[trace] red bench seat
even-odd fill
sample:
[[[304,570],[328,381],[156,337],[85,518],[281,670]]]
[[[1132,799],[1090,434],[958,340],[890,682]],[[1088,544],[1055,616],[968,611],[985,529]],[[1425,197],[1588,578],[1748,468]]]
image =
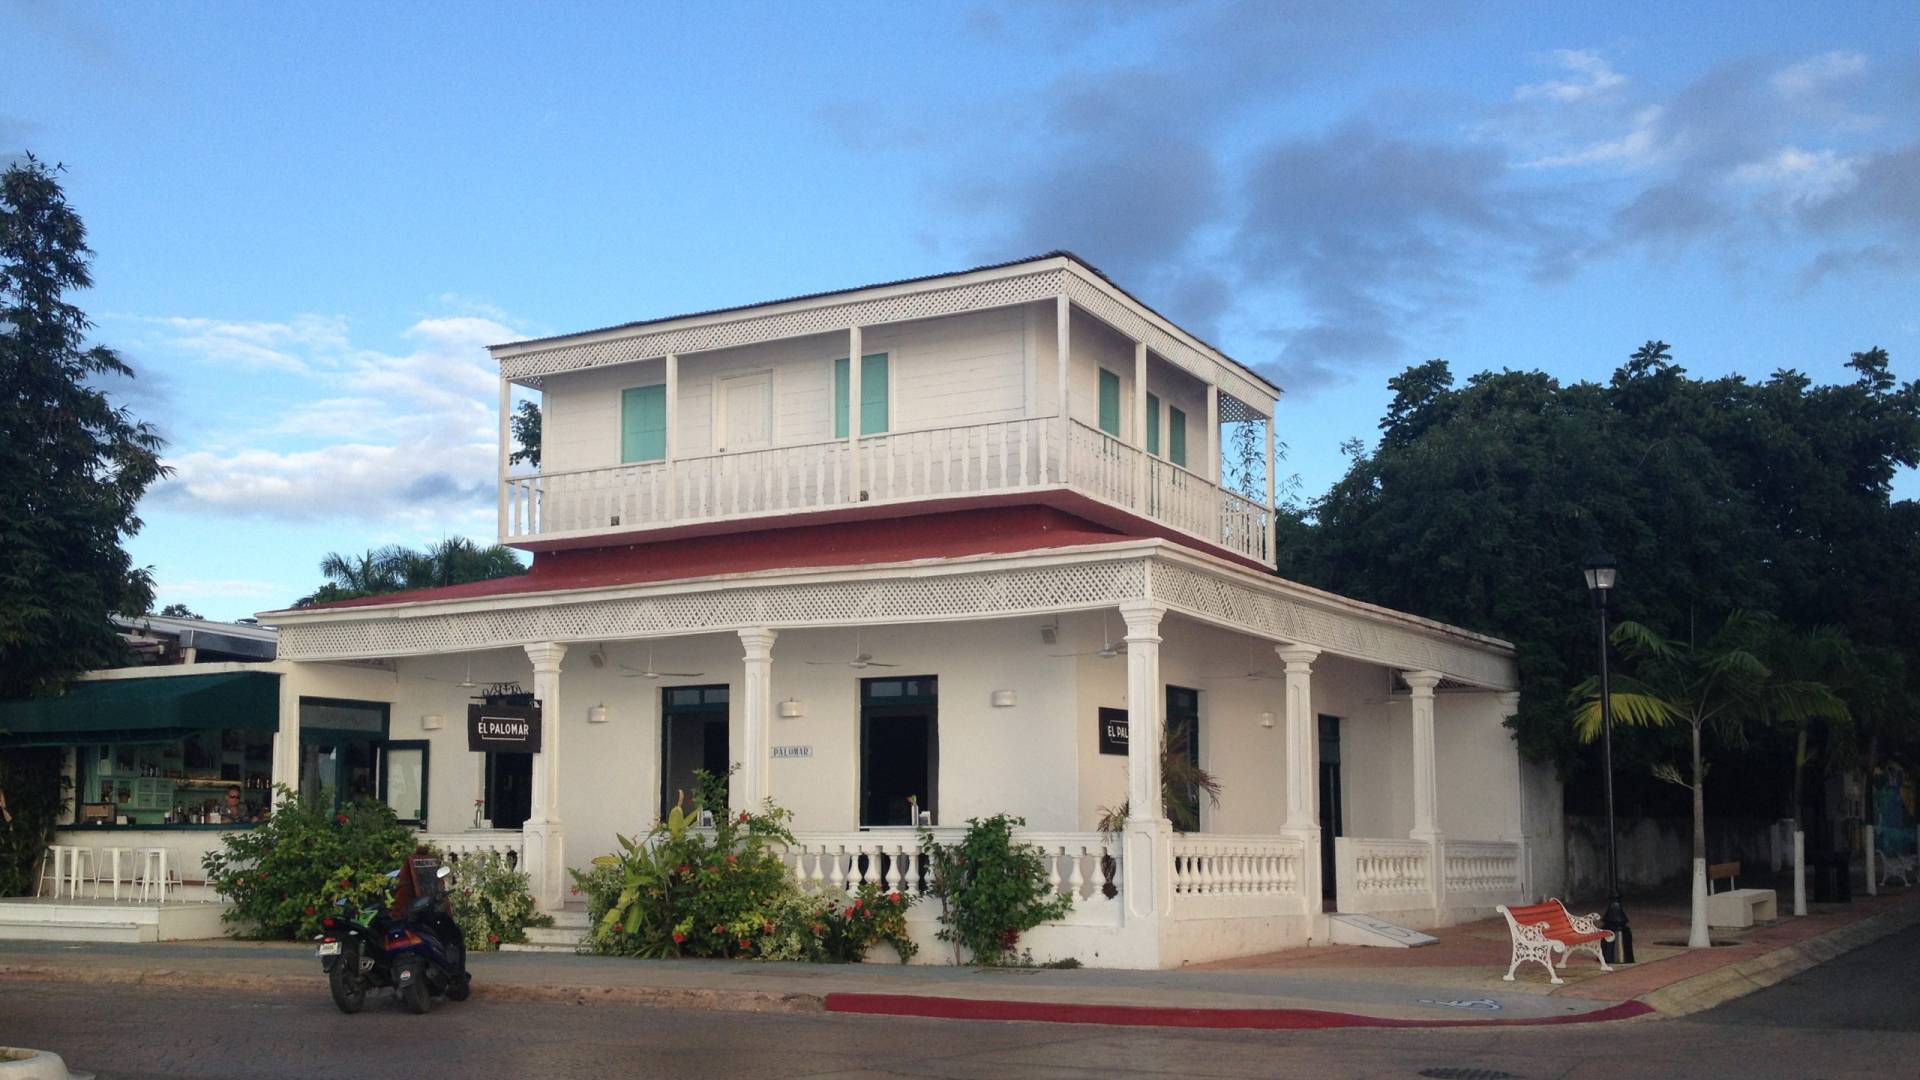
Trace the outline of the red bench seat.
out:
[[[1559,953],[1561,969],[1574,951],[1590,951],[1599,962],[1603,971],[1611,971],[1600,947],[1601,943],[1613,940],[1614,934],[1597,926],[1598,915],[1574,916],[1567,911],[1563,903],[1556,898],[1537,904],[1498,908],[1508,922],[1512,944],[1512,954],[1509,970],[1502,979],[1512,981],[1519,963],[1531,960],[1545,964],[1554,985],[1563,982],[1554,968],[1553,955]]]

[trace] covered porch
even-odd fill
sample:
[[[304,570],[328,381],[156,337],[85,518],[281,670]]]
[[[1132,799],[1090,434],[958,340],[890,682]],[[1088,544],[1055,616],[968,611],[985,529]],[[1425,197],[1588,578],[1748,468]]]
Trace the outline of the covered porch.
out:
[[[474,599],[302,612],[283,621],[282,652],[311,661],[353,659],[390,671],[393,728],[431,743],[427,833],[445,846],[516,850],[547,907],[568,901],[568,870],[615,849],[615,834],[641,834],[689,786],[693,769],[738,765],[728,797],[734,807],[771,799],[795,813],[789,864],[802,885],[821,890],[873,881],[913,894],[923,891],[920,822],[942,839],[958,836],[968,818],[1006,813],[1026,819],[1024,838],[1045,853],[1053,886],[1077,898],[1071,916],[1024,939],[1038,959],[1072,956],[1092,966],[1167,967],[1327,940],[1329,911],[1374,913],[1412,927],[1444,926],[1528,894],[1518,757],[1501,721],[1512,709],[1510,652],[1500,643],[1259,576],[1158,541],[1129,541],[1032,555],[975,557],[841,571],[798,571],[555,596]],[[466,752],[465,703],[488,683],[518,683],[542,704],[542,748],[528,758],[524,820],[501,820],[501,758]],[[1118,805],[1160,808],[1163,731],[1223,785],[1220,805],[1199,799],[1197,828],[1183,833],[1159,813],[1130,814],[1121,828],[1098,828]],[[932,905],[914,912],[931,947]]]

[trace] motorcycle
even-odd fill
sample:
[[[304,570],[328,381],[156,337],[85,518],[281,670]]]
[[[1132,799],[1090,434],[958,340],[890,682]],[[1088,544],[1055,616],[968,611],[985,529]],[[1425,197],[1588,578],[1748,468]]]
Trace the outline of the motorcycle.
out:
[[[444,884],[451,871],[433,859],[411,859],[414,880],[424,885],[397,920],[383,907],[368,908],[354,915],[343,898],[338,904],[342,914],[323,917],[318,953],[335,1005],[347,1015],[362,1011],[369,988],[392,987],[403,1005],[416,1014],[429,1012],[432,997],[443,996],[452,1001],[463,1001],[471,994],[464,937],[444,904]],[[387,877],[397,880],[401,872],[393,871]]]

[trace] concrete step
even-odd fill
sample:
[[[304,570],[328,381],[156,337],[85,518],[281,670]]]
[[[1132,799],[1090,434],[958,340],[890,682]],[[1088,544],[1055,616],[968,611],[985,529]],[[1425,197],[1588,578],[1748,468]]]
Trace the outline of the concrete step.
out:
[[[547,953],[573,955],[578,953],[578,948],[573,945],[543,944],[515,944],[509,943],[500,945],[500,951],[509,952]]]
[[[0,919],[0,940],[37,941],[65,941],[111,943],[149,943],[158,940],[158,925],[150,922],[121,921],[42,920]]]
[[[586,934],[584,928],[566,927],[555,926],[551,928],[531,927],[526,930],[527,943],[533,945],[558,946],[570,949],[578,945]]]
[[[584,908],[575,909],[570,908],[552,913],[554,927],[576,929],[583,931],[589,927],[590,923],[587,912]]]

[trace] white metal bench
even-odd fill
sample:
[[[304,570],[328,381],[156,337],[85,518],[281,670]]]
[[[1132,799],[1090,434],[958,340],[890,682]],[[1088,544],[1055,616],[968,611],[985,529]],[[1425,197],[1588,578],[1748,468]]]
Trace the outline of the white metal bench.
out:
[[[1898,877],[1903,885],[1912,886],[1920,876],[1920,858],[1914,854],[1894,855],[1883,851],[1875,853],[1879,862],[1880,878],[1879,884],[1885,886],[1890,884],[1893,878]]]
[[[1737,887],[1737,876],[1742,869],[1739,861],[1712,865],[1708,868],[1709,890],[1706,908],[1707,924],[1712,927],[1731,928],[1751,927],[1757,922],[1771,921],[1777,918],[1777,895],[1772,889],[1742,889]],[[1713,883],[1723,880],[1729,882],[1729,888],[1716,893],[1712,891]]]
[[[1537,961],[1546,966],[1552,983],[1560,985],[1563,981],[1555,970],[1553,958],[1556,953],[1561,957],[1559,966],[1563,969],[1574,951],[1590,951],[1599,962],[1603,971],[1612,971],[1601,950],[1601,942],[1612,940],[1614,934],[1597,926],[1598,914],[1591,914],[1585,917],[1571,915],[1560,900],[1554,898],[1537,905],[1501,906],[1496,908],[1506,919],[1510,930],[1512,949],[1509,971],[1503,976],[1503,981],[1514,981],[1515,971],[1522,962]]]

